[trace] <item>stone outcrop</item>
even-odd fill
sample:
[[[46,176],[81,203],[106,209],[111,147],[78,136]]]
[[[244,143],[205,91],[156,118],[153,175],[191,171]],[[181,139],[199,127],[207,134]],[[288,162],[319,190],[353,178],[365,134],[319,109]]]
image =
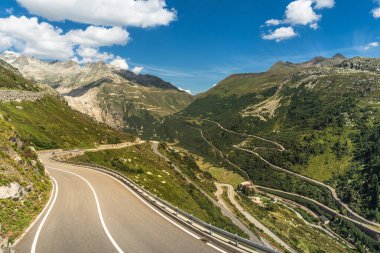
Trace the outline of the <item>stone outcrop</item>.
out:
[[[25,191],[24,190],[20,185],[20,184],[16,182],[12,182],[9,186],[0,186],[0,199],[4,199],[11,198],[15,200],[17,200],[21,198],[24,194]]]

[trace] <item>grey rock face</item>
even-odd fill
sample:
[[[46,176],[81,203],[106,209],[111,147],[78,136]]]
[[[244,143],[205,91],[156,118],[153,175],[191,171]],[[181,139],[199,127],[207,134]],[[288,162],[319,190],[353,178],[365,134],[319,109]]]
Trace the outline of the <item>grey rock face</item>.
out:
[[[11,198],[15,200],[19,200],[24,194],[24,190],[22,188],[19,183],[15,182],[11,182],[9,186],[1,186],[0,189],[0,199],[4,199]]]

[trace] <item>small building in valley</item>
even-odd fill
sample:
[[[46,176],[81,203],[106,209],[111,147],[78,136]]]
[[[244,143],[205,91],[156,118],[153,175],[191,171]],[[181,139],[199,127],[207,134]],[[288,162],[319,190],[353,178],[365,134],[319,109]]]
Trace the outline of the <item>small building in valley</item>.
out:
[[[320,222],[324,225],[326,225],[330,223],[330,220],[326,217],[323,215],[321,216],[319,216],[319,218]]]
[[[249,196],[254,192],[254,187],[252,183],[248,181],[244,182],[243,182],[238,185],[238,190],[245,194]]]

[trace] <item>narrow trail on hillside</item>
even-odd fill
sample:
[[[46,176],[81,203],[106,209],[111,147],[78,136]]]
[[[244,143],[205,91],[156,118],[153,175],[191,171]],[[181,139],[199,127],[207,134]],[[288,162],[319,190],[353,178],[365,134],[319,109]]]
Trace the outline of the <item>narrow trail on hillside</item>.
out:
[[[278,150],[283,151],[285,151],[286,150],[284,146],[279,143],[262,137],[258,136],[252,134],[240,133],[227,129],[220,124],[220,123],[207,119],[201,119],[188,117],[177,115],[172,115],[172,117],[177,117],[192,120],[197,120],[209,122],[215,124],[220,128],[225,131],[232,134],[241,136],[245,137],[249,137],[256,138],[256,139],[271,143],[278,147]]]
[[[346,209],[349,215],[354,216],[351,218],[347,216],[341,215],[342,218],[345,218],[355,223],[365,227],[372,231],[376,233],[380,233],[380,224],[373,222],[368,220],[356,213],[348,207],[348,205],[341,201],[337,195],[336,190],[330,186],[323,183],[307,177],[272,164],[256,152],[246,149],[242,148],[237,145],[233,145],[234,148],[254,155],[274,169],[297,177],[301,179],[318,185],[324,187],[330,191],[333,197],[342,207]],[[193,118],[181,116],[174,116],[191,120],[198,120],[203,121],[210,122],[217,125],[221,129],[225,131],[233,134],[242,136],[247,137],[260,138],[260,140],[267,141],[278,146],[280,151],[285,151],[286,149],[282,145],[278,143],[255,135],[240,133],[224,128],[221,124],[211,120],[205,119]],[[238,166],[227,159],[222,151],[214,146],[213,143],[205,138],[202,130],[191,125],[192,128],[197,129],[201,132],[201,136],[210,146],[218,151],[223,159],[236,168],[240,170],[245,172],[249,179],[248,173],[246,172]],[[319,205],[326,207],[327,209],[331,209],[331,208],[315,200],[313,200],[319,203]]]

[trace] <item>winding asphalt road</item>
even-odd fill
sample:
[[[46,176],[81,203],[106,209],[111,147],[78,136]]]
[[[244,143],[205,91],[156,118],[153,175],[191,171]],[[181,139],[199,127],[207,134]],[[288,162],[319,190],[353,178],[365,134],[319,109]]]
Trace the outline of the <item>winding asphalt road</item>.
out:
[[[204,252],[208,253],[225,252],[212,244],[201,240],[200,236],[176,223],[145,203],[124,185],[112,177],[97,171],[70,165],[53,162],[49,160],[50,153],[40,154],[40,158],[54,181],[54,190],[48,205],[32,227],[14,246],[15,252],[30,253],[62,253],[89,252],[94,253],[99,252],[103,253],[114,252],[156,252],[169,253]]]

